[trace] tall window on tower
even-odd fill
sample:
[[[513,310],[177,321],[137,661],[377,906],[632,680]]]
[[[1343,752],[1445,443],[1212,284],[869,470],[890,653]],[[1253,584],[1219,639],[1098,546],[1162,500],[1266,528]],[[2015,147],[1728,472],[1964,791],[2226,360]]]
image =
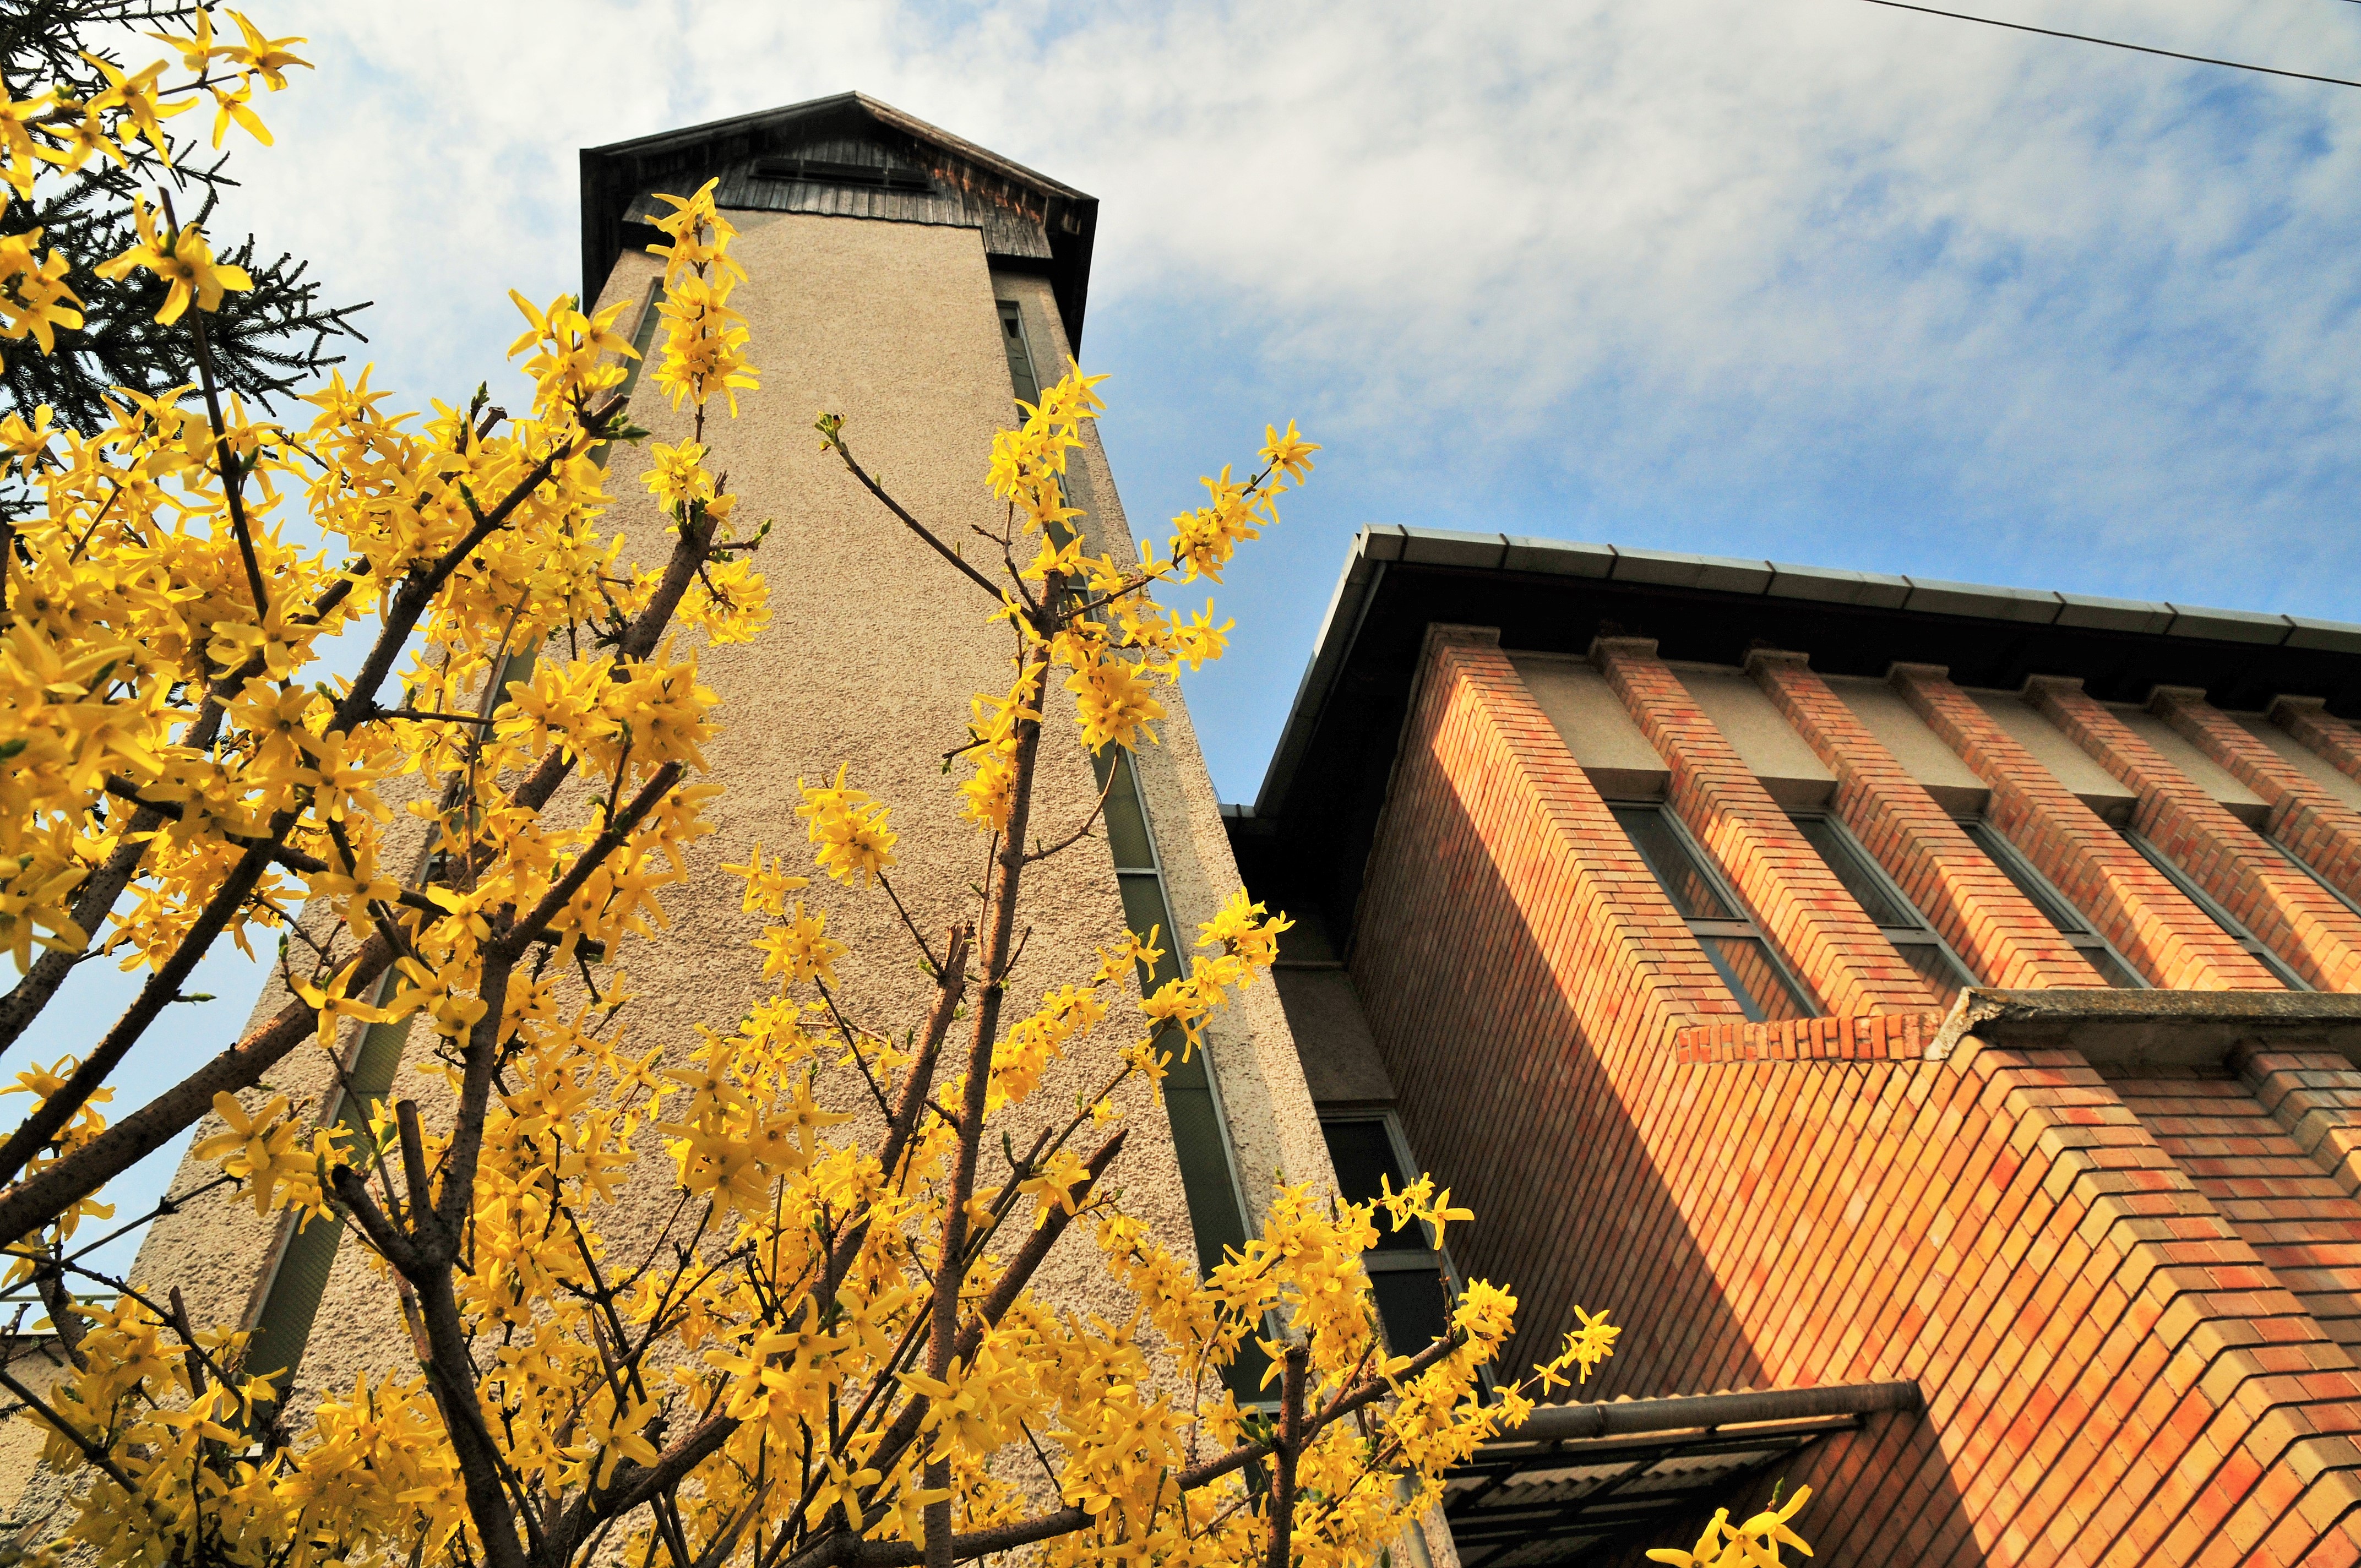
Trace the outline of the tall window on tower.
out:
[[[1741,903],[1715,872],[1672,814],[1659,804],[1612,806],[1612,813],[1752,1021],[1777,1021],[1812,1016],[1817,1010],[1805,1000],[1807,993],[1783,964]]]
[[[1005,348],[1016,400],[1027,404],[1038,404],[1040,390],[1018,303],[1012,301],[998,301],[997,305]]]

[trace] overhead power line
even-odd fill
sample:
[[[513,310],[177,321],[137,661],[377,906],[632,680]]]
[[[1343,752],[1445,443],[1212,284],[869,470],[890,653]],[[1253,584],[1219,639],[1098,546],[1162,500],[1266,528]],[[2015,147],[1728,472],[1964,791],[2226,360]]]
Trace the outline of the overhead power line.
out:
[[[2302,72],[2216,58],[2199,56],[2154,47],[2007,21],[1894,0],[1865,0],[1869,4],[2075,41],[2081,41],[2160,57],[2327,84],[2361,88],[2361,81]]]

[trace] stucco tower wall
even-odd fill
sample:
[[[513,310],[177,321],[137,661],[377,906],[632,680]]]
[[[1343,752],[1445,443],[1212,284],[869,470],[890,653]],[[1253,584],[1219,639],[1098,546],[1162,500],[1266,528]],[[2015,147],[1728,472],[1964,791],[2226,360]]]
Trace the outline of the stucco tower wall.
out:
[[[892,805],[900,840],[895,884],[930,937],[968,909],[983,844],[956,815],[957,775],[939,773],[939,754],[961,741],[970,693],[1005,687],[1009,645],[981,598],[852,483],[810,429],[818,410],[842,413],[854,451],[915,513],[954,540],[1000,520],[982,479],[993,433],[1011,418],[1010,384],[994,300],[1016,299],[1045,376],[1067,355],[1046,280],[991,273],[975,230],[800,214],[732,214],[748,277],[730,302],[746,318],[764,389],[741,395],[739,418],[711,409],[706,434],[747,528],[775,520],[759,559],[771,588],[772,626],[752,643],[698,650],[701,677],[721,697],[709,774],[730,791],[709,814],[719,830],[690,849],[690,880],[664,893],[669,925],[619,954],[631,990],[627,1043],[684,1058],[702,1024],[726,1031],[767,987],[725,862],[742,861],[754,842],[803,860],[796,784],[849,763],[852,782]],[[1257,985],[1239,998],[1211,1036],[1246,1191],[1258,1212],[1274,1175],[1332,1183],[1311,1102],[1272,989]],[[1192,726],[1176,690],[1159,745],[1138,758],[1177,925],[1191,932],[1239,883]],[[1125,923],[1111,857],[1098,835],[1030,871],[1026,921],[1034,927],[1011,1003],[1027,1009],[1043,989],[1087,975],[1094,946],[1116,941]],[[195,1281],[190,1306],[202,1319],[237,1321],[267,1274],[277,1234],[237,1203],[216,1201],[157,1227],[136,1271],[148,1281]],[[292,1415],[355,1376],[407,1371],[406,1341],[360,1247],[340,1246],[290,1403]],[[854,953],[840,969],[851,1012],[865,1023],[895,1027],[919,1015],[924,995],[906,938],[882,893],[823,883],[807,894]],[[1126,1098],[1132,1134],[1116,1175],[1127,1202],[1180,1256],[1191,1255],[1191,1233],[1167,1120],[1148,1095]],[[1071,725],[1071,697],[1053,686],[1034,823],[1055,838],[1091,811],[1097,787]],[[645,444],[614,450],[607,521],[642,559],[662,550],[664,524],[643,484]],[[1068,1243],[1043,1270],[1044,1294],[1074,1310],[1118,1310],[1114,1287],[1079,1244]],[[1134,549],[1096,433],[1077,462],[1095,546]],[[1040,1091],[1038,1104],[1071,1103],[1071,1091],[1103,1076],[1131,1027],[1120,1014]],[[661,262],[625,251],[597,305],[626,303],[618,329],[631,334]],[[665,444],[689,434],[688,418],[642,378],[632,415]],[[654,1224],[661,1181],[606,1217],[610,1241]],[[432,1122],[440,1098],[414,1071],[430,1041],[414,1030],[395,1091],[418,1096]],[[298,1094],[325,1088],[326,1064],[305,1058]],[[185,1164],[175,1187],[192,1187],[211,1172]],[[275,982],[259,1012],[285,1001]]]

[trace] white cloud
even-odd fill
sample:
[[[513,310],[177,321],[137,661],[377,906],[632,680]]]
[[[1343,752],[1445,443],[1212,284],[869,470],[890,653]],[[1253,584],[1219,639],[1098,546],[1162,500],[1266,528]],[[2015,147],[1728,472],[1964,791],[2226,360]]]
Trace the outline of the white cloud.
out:
[[[507,286],[548,294],[576,280],[576,148],[857,86],[1102,196],[1093,317],[1190,311],[1239,323],[1255,347],[1240,376],[1316,387],[1323,429],[1384,444],[1407,468],[1444,444],[1400,437],[1422,421],[1448,434],[1456,485],[1546,451],[1565,484],[1631,510],[1754,495],[1768,511],[1804,506],[1863,462],[1915,475],[1945,512],[2072,554],[2140,541],[2168,559],[2214,549],[2224,519],[2281,532],[2288,551],[2344,550],[2304,532],[2325,486],[2350,473],[2361,93],[2191,66],[1839,0],[1251,6],[475,5],[427,0],[399,8],[314,5],[271,14],[313,37],[323,71],[271,103],[287,150],[241,158],[252,219],[269,238],[315,257],[339,296],[375,296],[370,329],[403,385],[463,392],[508,335]],[[2361,78],[2361,9],[2304,0],[2224,7],[2205,0],[1977,0],[1991,15]]]

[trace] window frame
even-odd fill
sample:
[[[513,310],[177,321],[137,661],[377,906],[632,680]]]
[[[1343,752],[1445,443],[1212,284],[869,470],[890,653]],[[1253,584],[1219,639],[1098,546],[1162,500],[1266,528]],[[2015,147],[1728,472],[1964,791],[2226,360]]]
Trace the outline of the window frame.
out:
[[[1988,817],[1959,818],[1959,824],[1971,843],[2020,889],[2069,945],[2086,955],[2097,950],[2135,982],[2127,988],[2109,982],[2112,989],[2156,989],[2154,982],[2122,953],[2079,906],[2029,861]],[[2080,924],[2080,930],[2070,930],[2059,922],[2052,908],[2063,911]],[[2103,980],[2106,972],[2094,963]]]
[[[1439,1274],[1446,1289],[1446,1312],[1462,1299],[1466,1282],[1453,1262],[1447,1246],[1437,1246],[1430,1226],[1422,1220],[1416,1223],[1425,1245],[1422,1247],[1398,1247],[1389,1251],[1371,1248],[1359,1257],[1366,1273],[1411,1273]],[[1393,1180],[1397,1191],[1422,1174],[1396,1111],[1389,1106],[1320,1109],[1317,1116],[1325,1149],[1329,1127],[1376,1123],[1383,1127],[1394,1164]],[[1403,1347],[1393,1343],[1391,1332],[1378,1311],[1378,1327],[1394,1354],[1416,1354],[1426,1346]],[[1380,1225],[1390,1223],[1380,1214]],[[1373,1296],[1372,1310],[1378,1309]]]
[[[2257,833],[2267,846],[2327,893],[2357,915],[2361,915],[2361,904],[2330,882],[2314,867],[2275,835],[2267,833]]]
[[[995,296],[995,317],[1002,331],[1003,344],[1011,376],[1013,395],[1017,403],[1038,406],[1041,395],[1041,383],[1038,358],[1031,347],[1021,302]],[[1027,397],[1024,380],[1019,379],[1020,367],[1025,380],[1031,382],[1031,396]],[[1022,356],[1021,367],[1017,356]]]
[[[2201,886],[2149,839],[2126,825],[2116,828],[2119,834],[2234,941],[2290,991],[2309,992],[2315,989],[2279,955]]]
[[[1758,943],[1774,976],[1785,986],[1802,1018],[1826,1016],[1826,1009],[1813,991],[1804,983],[1711,856],[1707,853],[1666,800],[1616,800],[1606,802],[1610,814],[1643,810],[1654,813],[1687,854],[1697,872],[1726,907],[1740,912],[1741,918],[1706,918],[1679,915],[1691,936],[1751,939]],[[1700,948],[1751,1023],[1766,1022],[1768,1015],[1714,944],[1700,942]],[[1662,868],[1658,867],[1617,816],[1616,827],[1680,914]]]
[[[1862,912],[1897,950],[1906,947],[1932,948],[1939,954],[1955,979],[1954,993],[1983,983],[1935,927],[1916,903],[1835,813],[1824,810],[1790,812],[1800,831],[1806,822],[1824,825],[1833,832],[1842,852],[1851,857],[1859,871],[1870,879],[1894,908],[1909,916],[1914,925],[1892,926],[1878,922],[1865,905]],[[1826,864],[1828,861],[1828,852],[1806,833],[1803,836]],[[1844,874],[1831,863],[1828,868],[1842,885]]]

